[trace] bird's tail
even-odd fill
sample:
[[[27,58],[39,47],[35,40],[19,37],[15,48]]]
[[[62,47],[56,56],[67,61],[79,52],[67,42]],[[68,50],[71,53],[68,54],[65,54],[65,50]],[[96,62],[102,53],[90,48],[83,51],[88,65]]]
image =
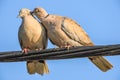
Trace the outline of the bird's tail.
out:
[[[93,63],[101,70],[104,72],[105,72],[113,67],[112,64],[109,63],[106,59],[101,56],[91,56],[93,57],[89,57],[89,58],[92,62]]]
[[[49,72],[49,70],[47,65],[45,61],[43,60],[39,60],[41,61],[27,61],[27,69],[29,74],[32,74],[37,73],[41,75],[50,73]]]

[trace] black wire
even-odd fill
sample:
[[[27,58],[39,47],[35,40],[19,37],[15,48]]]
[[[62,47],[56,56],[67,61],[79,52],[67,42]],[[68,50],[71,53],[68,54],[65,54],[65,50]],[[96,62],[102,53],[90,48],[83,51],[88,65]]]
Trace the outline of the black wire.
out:
[[[15,62],[20,61],[35,60],[44,60],[42,59],[49,60],[54,60],[61,59],[76,58],[82,57],[95,56],[106,56],[115,55],[119,55],[120,53],[120,46],[118,43],[117,45],[113,45],[101,46],[85,46],[70,48],[69,50],[65,48],[49,49],[38,51],[32,51],[27,54],[24,54],[20,51],[3,52],[0,53],[0,62]]]

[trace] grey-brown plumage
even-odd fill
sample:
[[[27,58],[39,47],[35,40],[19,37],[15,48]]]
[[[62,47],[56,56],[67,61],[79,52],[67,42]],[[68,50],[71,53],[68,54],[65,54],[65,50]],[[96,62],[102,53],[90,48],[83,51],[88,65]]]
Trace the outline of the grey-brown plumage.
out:
[[[32,50],[41,50],[46,48],[47,46],[47,40],[48,40],[46,31],[42,24],[35,19],[31,14],[29,9],[24,9],[26,8],[22,9],[21,9],[19,13],[19,15],[22,19],[22,22],[20,27],[19,28],[18,36],[20,45],[23,51],[24,52],[26,53],[27,51]],[[48,67],[45,61],[41,60],[41,61],[34,60],[36,61],[27,61],[27,69],[29,74],[32,74],[37,73],[43,75],[45,72],[46,74],[49,73]]]
[[[94,46],[94,45],[87,34],[82,28],[80,25],[79,25],[73,20],[69,18],[57,15],[51,15],[47,13],[44,9],[39,7],[40,8],[35,8],[33,12],[41,21],[45,26],[45,27],[47,30],[49,39],[53,42],[52,43],[60,47],[69,46]],[[113,67],[106,59],[101,56],[92,56],[94,57],[89,57],[90,60],[100,69],[105,72],[106,71],[112,68]]]

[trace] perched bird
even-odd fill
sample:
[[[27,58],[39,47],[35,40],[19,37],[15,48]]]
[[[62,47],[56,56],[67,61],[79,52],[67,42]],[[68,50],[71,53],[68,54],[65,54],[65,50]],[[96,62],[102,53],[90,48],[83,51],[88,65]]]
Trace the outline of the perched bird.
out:
[[[48,36],[52,43],[58,46],[59,47],[70,47],[75,46],[73,47],[78,46],[94,46],[94,45],[91,40],[87,34],[82,28],[82,27],[73,20],[67,17],[65,17],[57,15],[52,15],[51,13],[51,15],[46,12],[46,10],[40,7],[36,8],[35,8],[32,13],[38,17],[44,25],[44,26],[47,30],[47,32]],[[112,68],[113,67],[106,59],[101,56],[91,56],[93,57],[88,57],[92,62],[93,63],[101,70],[104,72]]]
[[[23,18],[22,19],[22,22],[20,27],[19,28],[18,34],[19,42],[23,52],[27,54],[29,52],[27,51],[34,50],[41,50],[46,48],[47,46],[47,42],[48,40],[46,31],[42,24],[35,19],[31,14],[30,10],[25,8],[24,8],[22,9],[21,9],[19,13],[19,17]],[[45,61],[44,60],[40,60],[40,61],[35,60],[33,61],[27,61],[27,69],[29,74],[32,74],[37,73],[43,75],[45,72],[46,74],[49,73],[48,67]]]

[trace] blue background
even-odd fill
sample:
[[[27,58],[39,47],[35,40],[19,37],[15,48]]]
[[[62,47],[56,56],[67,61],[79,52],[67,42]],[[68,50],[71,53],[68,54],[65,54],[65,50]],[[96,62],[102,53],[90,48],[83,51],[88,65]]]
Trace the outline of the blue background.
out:
[[[27,8],[31,10],[32,10],[36,7],[40,6],[46,9],[48,13],[52,14],[56,14],[69,17],[73,19],[79,23],[89,35],[94,43],[97,45],[101,45],[118,44],[120,43],[120,0],[1,0],[0,3],[0,52],[6,51],[10,51],[21,50],[19,45],[17,33],[18,33],[18,29],[21,23],[21,19],[20,18],[16,18],[21,8]],[[109,57],[105,57],[114,65],[114,68],[111,70],[107,72],[102,72],[97,68],[86,58],[79,58],[75,59],[61,60],[47,61],[50,70],[50,74],[42,76],[41,76],[37,74],[33,75],[29,75],[26,70],[26,62],[20,62],[4,63],[0,63],[0,80],[120,80],[120,56],[107,56]],[[52,48],[56,46],[52,45],[49,41],[48,48]]]

